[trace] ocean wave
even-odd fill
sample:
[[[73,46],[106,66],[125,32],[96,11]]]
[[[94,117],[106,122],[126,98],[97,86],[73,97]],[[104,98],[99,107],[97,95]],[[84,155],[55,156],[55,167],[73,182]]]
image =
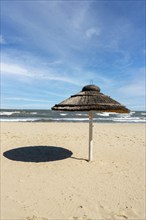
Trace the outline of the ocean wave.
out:
[[[11,115],[20,113],[20,111],[15,111],[13,112],[0,112],[0,116],[10,116]]]
[[[113,112],[99,112],[101,113],[96,113],[97,116],[110,117],[110,115],[119,115],[119,113]]]
[[[0,118],[0,122],[33,122],[39,120],[43,119],[41,118],[34,118],[28,117],[24,118],[16,117],[18,118],[14,117],[16,118]]]
[[[96,113],[96,115],[101,116],[108,117],[110,113],[106,112],[102,113]]]
[[[33,115],[37,115],[39,113],[35,112],[31,112],[28,114]]]
[[[48,119],[44,118],[24,118],[26,119],[22,118],[24,119],[20,118],[15,118],[11,119],[13,118],[10,119],[6,118],[8,119],[3,118],[5,119],[0,119],[1,122],[44,122],[57,121],[61,121],[59,122],[64,121],[88,121],[88,118],[46,118]]]
[[[55,120],[62,121],[60,120],[69,121],[88,121],[90,119],[86,118],[60,118],[56,119],[52,119]]]
[[[17,118],[13,119],[0,119],[0,122],[87,122],[90,120],[87,118],[50,118],[46,119],[40,118],[41,119],[37,118],[26,118],[24,119],[20,118]],[[146,119],[137,119],[131,118],[133,119],[119,118],[105,118],[107,119],[103,118],[98,118],[93,119],[93,122],[97,123],[99,122],[103,122],[107,123],[111,122],[112,124],[112,122],[129,123],[146,123]]]
[[[146,113],[141,112],[143,113],[140,114],[146,116]]]
[[[0,113],[0,121],[3,122],[5,121],[10,122],[8,121],[15,122],[65,122],[88,122],[89,118],[88,117],[88,113],[86,112],[56,112],[49,110],[17,110],[11,109],[13,110],[2,109]],[[123,123],[132,123],[130,122],[137,123],[146,123],[146,112],[142,111],[133,111],[127,114],[122,114],[111,112],[94,112],[93,122],[97,123],[99,122],[104,123],[114,123],[118,122]]]
[[[146,122],[146,118],[132,117],[134,118],[130,117],[132,118],[128,117],[122,117],[124,118],[120,117],[122,118],[114,118],[113,121],[124,122],[141,122],[145,123]]]
[[[86,113],[77,113],[74,115],[79,116],[88,116],[88,114]]]
[[[135,114],[135,111],[130,111],[132,112],[128,113],[130,115]]]
[[[64,116],[68,114],[62,113],[59,114],[62,116]]]

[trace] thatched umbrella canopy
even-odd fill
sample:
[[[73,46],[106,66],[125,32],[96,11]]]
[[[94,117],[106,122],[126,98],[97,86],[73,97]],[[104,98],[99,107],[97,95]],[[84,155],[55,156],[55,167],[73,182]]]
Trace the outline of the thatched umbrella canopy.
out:
[[[118,102],[108,96],[107,96],[100,92],[100,88],[94,85],[88,85],[83,87],[82,91],[74,95],[58,104],[56,104],[53,108],[52,106],[52,110],[71,111],[92,111],[109,112],[128,113],[130,111]]]
[[[92,123],[93,111],[104,112],[109,112],[124,113],[128,113],[131,111],[121,104],[110,97],[100,92],[100,88],[95,85],[87,85],[83,87],[82,91],[76,94],[71,96],[71,97],[52,107],[52,110],[69,111],[89,111],[89,161],[92,160]]]

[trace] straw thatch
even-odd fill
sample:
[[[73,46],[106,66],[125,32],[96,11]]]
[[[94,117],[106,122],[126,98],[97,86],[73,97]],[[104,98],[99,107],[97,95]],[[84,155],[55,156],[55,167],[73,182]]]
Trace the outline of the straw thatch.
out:
[[[127,113],[131,112],[126,107],[122,105],[118,102],[108,96],[107,96],[100,92],[100,88],[94,85],[88,85],[84,87],[83,87],[82,91],[76,94],[56,105],[52,107],[52,110],[71,111],[91,111],[110,112]]]

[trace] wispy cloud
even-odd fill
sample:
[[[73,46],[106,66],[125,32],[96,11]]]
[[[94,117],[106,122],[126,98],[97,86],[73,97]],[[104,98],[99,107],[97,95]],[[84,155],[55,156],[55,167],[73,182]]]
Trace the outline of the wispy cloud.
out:
[[[7,74],[13,76],[17,79],[21,79],[16,77],[18,76],[20,77],[22,76],[24,80],[28,78],[32,80],[34,79],[36,80],[40,80],[57,81],[64,82],[76,85],[80,85],[79,81],[76,79],[68,76],[64,76],[63,72],[62,75],[55,73],[55,70],[50,68],[48,69],[45,68],[43,69],[40,68],[40,69],[34,67],[30,67],[30,68],[19,65],[20,64],[4,63],[2,61],[1,66],[1,73],[3,74]]]
[[[2,35],[0,35],[0,44],[6,44],[6,41]]]
[[[3,63],[2,61],[1,66],[1,71],[2,75],[3,73],[15,75],[30,76],[30,73],[29,75],[28,70],[16,64],[8,63]]]
[[[89,13],[89,7],[90,9],[91,2],[87,1],[86,2],[84,1],[85,2],[80,1],[79,3],[78,1],[78,7],[76,7],[75,3],[73,8],[72,6],[71,12],[72,10],[72,13],[71,20],[74,28],[78,30],[77,31],[81,30],[79,31],[83,30],[83,29],[85,25],[86,22],[86,25],[89,19],[90,19],[89,15],[88,11]]]
[[[54,103],[51,101],[49,101],[45,99],[44,100],[42,99],[34,99],[30,98],[16,97],[8,97],[4,99],[7,100],[16,101],[29,102],[35,102],[39,103],[37,102],[50,103],[48,102]]]
[[[88,28],[90,29],[86,30],[86,34],[87,38],[90,38],[95,35],[95,36],[99,36],[101,31],[99,30],[101,29],[93,28]]]

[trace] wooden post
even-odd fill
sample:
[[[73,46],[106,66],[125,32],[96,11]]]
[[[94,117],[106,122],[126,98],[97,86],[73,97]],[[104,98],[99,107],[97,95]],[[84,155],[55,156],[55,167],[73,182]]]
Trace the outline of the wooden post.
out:
[[[93,126],[93,113],[91,110],[89,113],[89,161],[92,161],[92,155],[93,141],[93,134],[92,130]]]

